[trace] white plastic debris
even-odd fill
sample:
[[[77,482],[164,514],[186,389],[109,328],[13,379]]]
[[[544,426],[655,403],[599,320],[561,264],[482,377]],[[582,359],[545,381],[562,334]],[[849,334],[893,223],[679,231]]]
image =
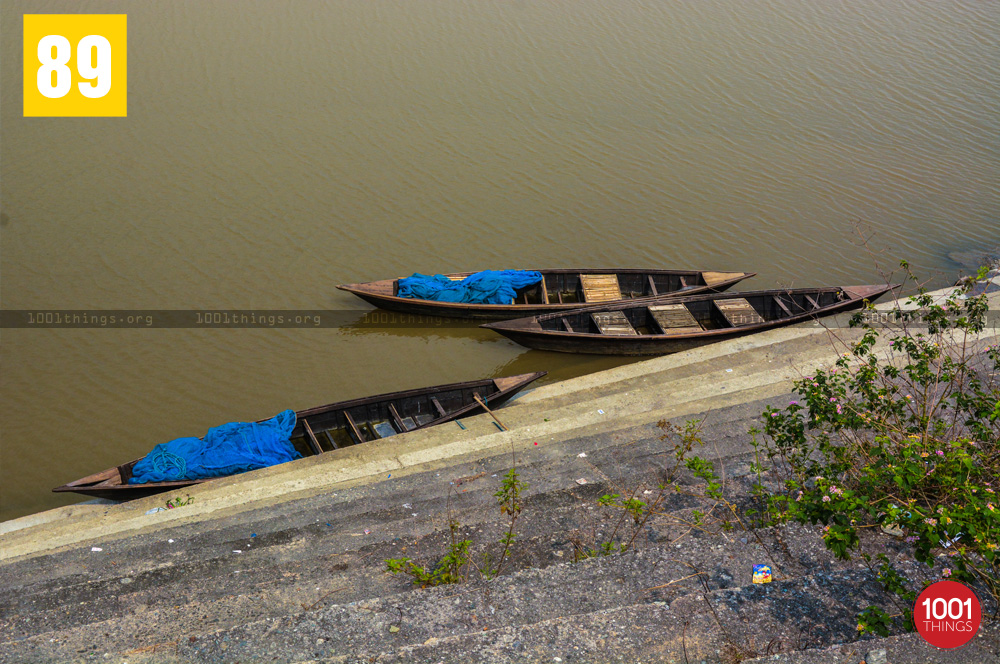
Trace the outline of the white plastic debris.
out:
[[[587,456],[588,455],[584,452],[578,454],[578,457],[581,458],[586,458]]]
[[[91,550],[93,552],[100,552],[104,550],[100,547],[92,547]]]
[[[602,409],[598,409],[598,414],[604,414],[604,410]]]
[[[731,369],[726,369],[726,372],[729,373],[733,372],[733,369],[729,368]]]
[[[240,554],[238,553],[242,553],[242,550],[233,550],[233,553]]]
[[[584,485],[588,483],[587,479],[585,478],[580,478],[575,480],[575,482],[579,485]]]
[[[166,511],[166,508],[162,507],[158,507],[147,510],[144,515],[151,515],[162,511]]]

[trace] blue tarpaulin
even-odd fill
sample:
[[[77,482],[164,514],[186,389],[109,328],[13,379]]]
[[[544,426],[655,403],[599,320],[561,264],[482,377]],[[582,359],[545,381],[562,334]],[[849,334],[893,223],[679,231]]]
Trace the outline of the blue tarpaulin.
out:
[[[399,279],[397,295],[401,297],[430,300],[444,302],[486,304],[511,304],[517,290],[541,282],[542,274],[536,271],[505,270],[499,271],[487,270],[475,273],[460,281],[452,281],[442,275],[431,276],[415,273],[411,277]]]
[[[289,439],[296,422],[295,411],[287,410],[269,420],[258,423],[235,422],[209,429],[204,439],[193,437],[180,438],[158,445],[134,466],[129,484],[207,478],[225,476],[287,462],[302,456],[294,449]]]

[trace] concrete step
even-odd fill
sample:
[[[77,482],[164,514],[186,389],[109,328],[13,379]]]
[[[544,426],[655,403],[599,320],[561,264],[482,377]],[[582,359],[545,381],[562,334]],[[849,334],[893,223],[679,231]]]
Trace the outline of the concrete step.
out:
[[[252,526],[259,537],[235,539],[228,537],[248,524],[232,524],[191,537],[183,544],[197,559],[174,561],[143,572],[105,566],[108,576],[95,580],[93,571],[80,584],[22,587],[12,596],[26,599],[5,611],[4,640],[26,639],[17,649],[48,643],[80,645],[100,634],[100,641],[123,652],[174,640],[178,634],[194,634],[299,612],[304,604],[320,608],[335,600],[339,603],[404,597],[413,588],[404,579],[393,579],[384,573],[384,558],[402,556],[401,545],[413,542],[405,553],[431,565],[446,549],[443,518],[449,506],[439,494],[427,498],[428,486],[443,481],[437,472],[379,484],[392,488],[396,497],[420,495],[423,502],[410,507],[438,515],[437,522],[408,519],[396,509],[386,509],[387,497],[375,487],[360,487],[343,496],[343,507],[319,525],[314,517],[321,505],[310,499],[283,506],[282,513]],[[657,427],[631,437],[634,443],[607,445],[603,435],[580,440],[570,449],[555,445],[534,450],[520,471],[532,483],[519,529],[522,539],[509,569],[543,569],[573,556],[572,536],[586,530],[594,541],[608,525],[592,518],[596,500],[602,493],[621,490],[615,482],[656,486],[660,464],[649,461],[664,454]],[[769,562],[786,575],[830,564],[829,556],[820,564],[814,554],[826,554],[817,538],[797,566],[792,558],[778,564],[766,547],[780,552],[783,541],[758,542],[752,532],[741,538],[722,533],[718,544],[688,550],[688,542],[699,537],[679,528],[673,517],[690,519],[691,506],[685,496],[671,496],[668,513],[651,521],[637,546],[653,546],[683,538],[671,551],[675,561],[706,568],[724,547],[743,546],[748,554],[732,564],[712,567],[713,583],[724,584],[747,573],[753,562]],[[487,541],[499,538],[493,493],[499,481],[487,470],[503,471],[510,464],[504,454],[455,471],[477,479],[460,484],[450,506],[477,550]],[[581,472],[566,461],[566,454],[582,447],[591,450],[580,462],[594,481],[581,487],[572,480]],[[738,419],[709,426],[707,433],[714,440],[746,430],[746,422]],[[124,552],[137,563],[154,558],[152,547],[164,544],[138,544]],[[374,527],[372,535],[395,534],[393,538],[350,537],[359,517]],[[743,466],[745,478],[746,452],[719,459],[721,468]],[[653,597],[666,596],[686,586],[679,582],[668,589],[651,591]],[[708,457],[731,449],[724,444],[703,450]],[[383,507],[375,510],[352,509],[373,502]],[[232,547],[245,546],[242,554],[232,555]],[[319,603],[326,593],[344,587]],[[234,591],[234,575],[241,575]]]
[[[375,600],[331,607],[322,611],[257,622],[192,638],[179,639],[151,661],[227,661],[304,660],[361,661],[374,656],[380,662],[477,662],[544,661],[654,661],[724,661],[728,649],[743,656],[761,654],[767,650],[830,646],[856,637],[856,612],[884,599],[870,573],[853,570],[815,573],[803,578],[757,586],[744,586],[708,591],[695,589],[669,600],[640,599],[616,580],[644,570],[627,568],[634,563],[625,556],[520,573],[490,584],[488,590],[441,587],[412,593],[402,601]],[[605,567],[603,578],[590,574]]]
[[[987,626],[973,642],[958,651],[937,651],[916,635],[832,645],[828,644],[855,640],[854,614],[872,583],[861,575],[818,575],[801,583],[778,584],[768,592],[743,589],[688,596],[666,606],[643,604],[580,615],[565,616],[538,623],[440,639],[432,638],[419,646],[406,646],[378,654],[378,662],[444,663],[549,662],[657,662],[673,664],[709,663],[850,664],[932,664],[943,663],[978,664],[997,661],[1000,650],[1000,631],[995,623]],[[362,653],[321,657],[314,661],[333,663],[364,661]],[[782,608],[799,602],[806,611],[798,613]],[[806,652],[794,652],[787,655],[771,653],[805,648]]]
[[[511,461],[505,454],[441,472],[429,472],[281,505],[279,511],[259,514],[252,524],[241,518],[189,523],[131,539],[127,548],[101,542],[102,553],[78,549],[12,563],[0,569],[5,585],[14,590],[0,605],[6,614],[17,605],[25,609],[40,602],[51,586],[62,593],[67,604],[87,600],[87,595],[102,596],[122,578],[155,580],[156,585],[169,584],[173,578],[204,578],[227,574],[243,563],[233,560],[232,550],[240,550],[259,567],[273,566],[276,560],[294,561],[333,555],[377,543],[386,532],[398,532],[408,537],[418,537],[444,525],[428,517],[445,514],[453,501],[456,508],[468,509],[478,504],[488,512],[495,510],[494,492]],[[527,495],[572,490],[579,492],[615,491],[644,479],[653,484],[666,444],[659,440],[662,431],[653,425],[628,430],[617,437],[630,441],[624,448],[606,436],[587,436],[568,443],[546,444],[520,454],[521,477],[530,483]],[[740,418],[710,426],[705,432],[714,442],[699,453],[711,459],[742,444],[740,432],[746,429],[750,418]],[[584,489],[575,482],[584,477],[593,485]],[[474,523],[490,519],[489,515],[465,518]],[[83,597],[73,596],[74,587]]]
[[[633,553],[525,569],[485,584],[474,578],[469,584],[420,590],[400,578],[389,581],[398,587],[395,594],[328,606],[322,601],[305,610],[289,593],[296,590],[294,584],[275,583],[273,587],[259,586],[224,601],[201,602],[192,597],[175,595],[176,608],[166,603],[140,610],[138,603],[121,616],[72,629],[58,630],[4,644],[3,651],[15,661],[31,661],[39,656],[59,660],[87,653],[90,645],[100,642],[102,651],[123,653],[185,639],[217,641],[221,644],[249,638],[240,631],[262,625],[285,624],[294,633],[309,632],[313,623],[325,623],[336,636],[336,654],[347,654],[363,647],[372,630],[370,618],[401,612],[407,621],[406,644],[421,643],[429,639],[541,622],[561,616],[599,612],[627,605],[679,601],[692,592],[735,588],[748,584],[751,565],[763,558],[763,548],[752,534],[744,546],[737,539],[724,546],[717,537],[688,536],[667,542],[644,543]],[[825,561],[809,560],[775,564],[777,579],[792,578],[786,571],[796,567],[813,572],[836,565],[827,555]],[[272,593],[283,599],[284,613],[263,616],[257,602],[265,601],[271,609],[278,607]],[[368,583],[385,574],[377,562],[369,572]],[[788,533],[784,539],[798,543],[803,533]],[[762,542],[774,536],[763,532]]]
[[[12,640],[3,646],[13,652],[29,652],[35,648],[57,648],[59,657],[97,638],[105,648],[125,652],[176,640],[178,635],[195,636],[216,629],[235,629],[239,624],[314,612],[332,603],[368,606],[408,605],[414,615],[448,614],[449,605],[420,605],[421,599],[436,597],[414,588],[407,579],[388,577],[383,560],[400,553],[387,545],[340,559],[347,569],[324,569],[316,560],[270,569],[244,568],[234,595],[232,582],[213,588],[211,580],[188,576],[204,584],[180,583],[126,594],[111,592],[112,603],[97,598],[77,605],[65,602],[43,614],[20,615],[3,629]],[[571,567],[580,588],[602,589],[597,595],[613,605],[625,600],[668,601],[704,583],[710,590],[748,583],[753,563],[770,562],[778,580],[818,571],[844,568],[827,553],[815,531],[793,527],[746,532],[708,534],[679,529],[668,513],[648,523],[632,554],[587,560]],[[533,588],[531,600],[512,604],[533,615],[532,601],[538,600],[548,606],[560,606],[554,597],[565,592],[563,574],[555,569],[552,583],[546,581],[549,568],[565,568],[575,549],[563,533],[521,537],[508,570],[517,571],[512,587],[526,583]],[[424,562],[436,560],[446,545],[443,533],[436,533],[411,545],[425,555],[417,557]],[[461,534],[477,540],[474,524]],[[465,586],[457,586],[448,592],[466,594]],[[546,586],[551,597],[535,591]],[[449,626],[454,631],[462,629],[462,623]],[[478,540],[472,551],[481,550]]]
[[[431,565],[445,553],[448,539],[445,523],[400,519],[392,514],[372,519],[372,528],[397,535],[391,540],[374,541],[340,552],[338,528],[358,524],[330,517],[333,522],[279,531],[240,541],[210,539],[208,535],[185,543],[154,569],[138,570],[119,564],[101,575],[82,576],[78,582],[38,583],[16,586],[3,604],[2,632],[6,641],[60,629],[121,617],[140,610],[171,608],[182,598],[184,604],[212,605],[217,616],[234,614],[223,606],[246,603],[233,597],[233,576],[240,573],[239,594],[256,596],[254,610],[257,615],[280,615],[339,586],[349,590],[338,597],[353,601],[404,591],[407,585],[394,584],[381,574],[386,558],[411,555]],[[574,554],[573,540],[592,545],[611,524],[594,516],[597,497],[616,488],[597,482],[569,491],[561,489],[529,495],[525,500],[525,513],[518,526],[521,539],[509,568],[542,567]],[[479,505],[475,495],[453,496],[452,515],[463,524],[462,535],[476,541],[477,550],[497,541],[501,536],[495,504]],[[672,493],[662,507],[672,511],[648,523],[644,539],[670,538],[657,529],[677,526],[668,522],[672,514],[689,519],[691,498]],[[186,560],[186,551],[196,549],[203,555],[197,560]],[[375,562],[375,573],[362,562],[369,559]],[[203,553],[210,549],[218,553],[210,558]],[[243,547],[237,555],[231,547]],[[140,551],[140,560],[150,552]]]
[[[819,649],[810,649],[799,652],[773,654],[747,660],[742,664],[859,664],[863,662],[871,664],[981,664],[1000,661],[1000,622],[984,623],[974,639],[964,646],[956,649],[942,650],[929,645],[919,634],[912,633],[882,638],[871,638],[851,643]]]

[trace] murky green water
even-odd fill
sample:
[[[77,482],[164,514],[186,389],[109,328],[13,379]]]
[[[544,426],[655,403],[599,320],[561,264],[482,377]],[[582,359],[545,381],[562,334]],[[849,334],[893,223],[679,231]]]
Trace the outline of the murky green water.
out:
[[[880,279],[871,258],[857,243],[855,223],[867,229],[886,266],[905,256],[936,285],[952,281],[958,268],[949,251],[1000,245],[1000,60],[1000,2],[779,1],[617,2],[448,0],[247,2],[54,2],[7,0],[0,8],[0,204],[0,295],[4,309],[294,309],[366,310],[334,284],[392,276],[493,267],[656,266],[748,270],[760,273],[746,288],[867,283]],[[52,486],[142,455],[154,444],[221,424],[388,390],[543,369],[557,379],[614,366],[619,360],[528,352],[479,328],[374,329],[355,327],[331,329],[6,329],[1,332],[0,519],[75,501],[48,493]],[[127,13],[129,37],[129,117],[114,119],[21,118],[21,13]]]

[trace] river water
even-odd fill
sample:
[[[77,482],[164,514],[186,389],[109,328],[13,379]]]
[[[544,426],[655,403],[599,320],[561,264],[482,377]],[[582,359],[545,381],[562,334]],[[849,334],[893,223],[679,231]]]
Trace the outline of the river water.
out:
[[[2,89],[0,104],[0,299],[7,310],[221,309],[338,311],[348,322],[369,308],[334,285],[407,274],[497,268],[641,266],[757,271],[745,288],[870,283],[881,279],[872,256],[858,241],[859,230],[885,267],[907,257],[932,286],[953,282],[959,268],[949,252],[1000,246],[1000,3],[990,0],[700,0],[694,1],[434,0],[71,2],[5,0],[0,10]],[[49,493],[51,487],[142,455],[155,444],[232,420],[250,420],[341,399],[418,386],[536,370],[561,379],[629,361],[529,352],[474,326],[419,329],[348,326],[307,329],[7,329],[1,331],[0,520],[79,500]],[[127,13],[128,17],[128,118],[22,118],[21,13]]]

